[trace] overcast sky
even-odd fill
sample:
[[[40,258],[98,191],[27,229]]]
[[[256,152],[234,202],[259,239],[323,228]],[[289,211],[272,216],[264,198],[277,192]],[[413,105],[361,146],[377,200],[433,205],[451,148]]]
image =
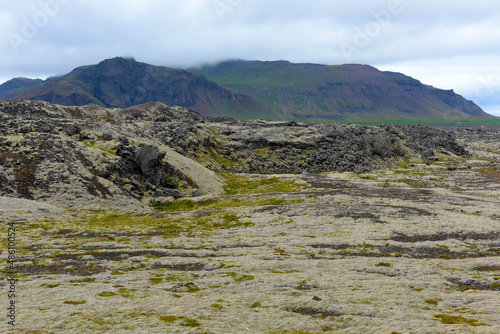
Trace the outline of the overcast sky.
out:
[[[214,0],[1,0],[0,13],[0,83],[14,77],[45,78],[52,75],[64,74],[78,66],[97,63],[109,57],[132,56],[139,61],[173,67],[187,67],[230,59],[263,60],[284,60],[332,65],[350,63],[370,64],[382,70],[401,72],[438,88],[452,89],[477,103],[486,111],[500,116],[500,0]]]

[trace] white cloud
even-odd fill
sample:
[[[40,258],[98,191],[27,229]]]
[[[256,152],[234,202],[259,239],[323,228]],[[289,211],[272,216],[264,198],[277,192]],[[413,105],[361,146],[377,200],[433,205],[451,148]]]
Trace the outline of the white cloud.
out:
[[[268,60],[286,59],[291,61],[336,64],[351,62],[363,63],[408,74],[423,82],[441,88],[452,89],[486,108],[500,106],[499,82],[500,46],[496,41],[500,40],[500,2],[496,0],[459,1],[411,0],[323,0],[300,1],[280,0],[91,0],[33,0],[5,2],[0,10],[0,28],[4,32],[0,44],[0,72],[3,79],[17,76],[38,77],[66,73],[77,66],[96,63],[106,58],[117,56],[134,56],[137,60],[160,65],[184,67],[234,58]],[[16,50],[9,39],[12,33],[24,37],[25,41]],[[36,26],[36,32],[26,38],[22,32],[30,23]],[[341,48],[346,45],[354,46],[354,52],[348,58]],[[59,5],[52,16],[43,5]],[[485,77],[491,83],[481,89],[481,80]],[[43,22],[43,12],[49,16],[48,22]]]
[[[379,64],[377,67],[382,70],[385,70],[404,73],[417,79],[424,83],[443,89],[452,89],[457,93],[468,99],[473,101],[486,111],[491,110],[495,111],[500,109],[500,64],[496,56],[489,55],[473,56],[458,56],[450,58],[418,60],[395,63]]]

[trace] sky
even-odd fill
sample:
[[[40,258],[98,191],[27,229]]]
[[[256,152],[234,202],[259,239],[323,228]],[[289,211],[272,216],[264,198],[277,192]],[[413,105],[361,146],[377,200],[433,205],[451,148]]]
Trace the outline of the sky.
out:
[[[132,57],[141,62],[172,67],[185,68],[232,59],[259,60],[286,60],[297,63],[313,63],[336,65],[348,63],[369,64],[381,70],[400,72],[438,88],[451,89],[477,104],[491,114],[500,116],[500,0],[227,0],[0,0],[0,84],[14,77],[44,78],[64,74],[81,65],[95,64],[105,59],[118,56]]]

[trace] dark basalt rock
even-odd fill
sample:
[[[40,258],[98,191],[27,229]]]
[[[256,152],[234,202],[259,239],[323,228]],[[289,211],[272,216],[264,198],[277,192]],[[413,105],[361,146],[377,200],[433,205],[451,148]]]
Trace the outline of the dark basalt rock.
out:
[[[235,172],[268,174],[291,173],[315,173],[333,170],[363,172],[389,166],[403,156],[421,156],[424,162],[433,163],[436,151],[465,156],[469,153],[455,141],[454,133],[421,126],[378,126],[303,124],[294,122],[240,121],[230,118],[211,120],[189,110],[152,103],[123,110],[104,109],[97,106],[63,107],[43,102],[21,101],[0,101],[0,195],[37,199],[50,198],[62,192],[78,197],[83,193],[96,198],[116,198],[117,194],[137,199],[147,197],[156,198],[200,195],[199,186],[189,177],[169,163],[160,147],[168,146],[178,153],[217,172]],[[132,121],[130,115],[135,115]]]

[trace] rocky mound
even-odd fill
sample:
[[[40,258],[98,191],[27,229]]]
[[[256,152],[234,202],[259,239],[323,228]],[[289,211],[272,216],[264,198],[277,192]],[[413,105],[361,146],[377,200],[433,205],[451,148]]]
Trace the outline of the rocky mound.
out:
[[[127,110],[108,110],[96,106],[74,107],[64,107],[47,103],[26,101],[11,101],[0,104],[0,195],[39,200],[80,207],[106,206],[141,207],[142,201],[152,199],[156,201],[171,197],[221,193],[222,183],[215,174],[192,160],[185,158],[149,135],[146,122],[141,120],[156,117],[178,122],[186,118],[194,122],[202,117],[198,114],[181,108],[171,108],[158,104]]]
[[[451,154],[466,155],[464,148],[458,144],[451,133],[421,126],[388,126],[372,127],[353,125],[325,125],[288,122],[238,121],[230,118],[220,119],[203,118],[198,113],[179,107],[168,107],[160,103],[151,103],[126,109],[107,109],[94,105],[70,107],[35,101],[0,101],[0,195],[45,201],[73,207],[143,207],[152,203],[162,203],[173,197],[211,195],[221,194],[224,182],[213,172],[278,173],[314,173],[332,170],[363,172],[390,165],[402,157],[420,156],[429,164],[435,159],[434,152],[438,150]]]

